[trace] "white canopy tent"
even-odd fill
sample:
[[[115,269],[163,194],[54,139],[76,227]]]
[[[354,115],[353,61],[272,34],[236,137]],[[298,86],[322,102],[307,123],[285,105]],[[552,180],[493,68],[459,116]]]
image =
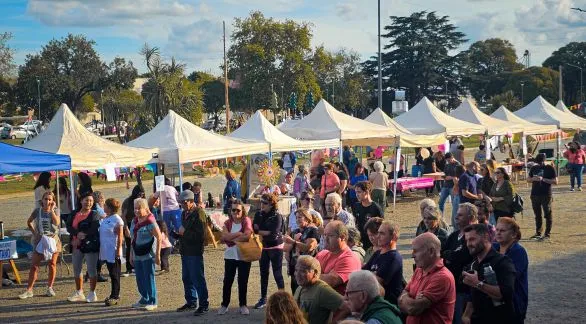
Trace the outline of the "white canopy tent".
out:
[[[402,114],[395,118],[395,121],[410,131],[415,134],[426,135],[444,133],[448,136],[461,136],[479,134],[484,134],[486,131],[486,127],[481,125],[471,123],[457,119],[448,115],[433,105],[426,96],[407,112]]]
[[[191,123],[170,109],[167,116],[162,120],[150,131],[136,139],[127,143],[126,146],[141,148],[159,148],[159,162],[172,164],[177,163],[181,164],[191,162],[217,159],[268,152],[268,143],[254,142],[231,138],[209,132]]]
[[[391,128],[394,132],[398,134],[400,140],[399,146],[404,147],[426,147],[443,144],[446,138],[445,133],[430,135],[415,135],[395,121],[381,109],[377,107],[365,120],[373,123]]]
[[[581,118],[571,113],[569,114],[563,112],[558,109],[545,100],[542,96],[537,96],[533,101],[523,108],[513,113],[517,116],[527,121],[543,125],[555,125],[560,129],[586,129],[586,119]]]
[[[64,154],[71,156],[72,170],[87,170],[104,169],[108,164],[112,164],[116,167],[135,166],[158,162],[156,158],[153,158],[153,154],[159,151],[156,149],[151,149],[131,148],[118,144],[94,134],[85,128],[74,115],[66,104],[62,104],[46,129],[36,137],[24,144],[23,147],[36,150],[53,153]]]
[[[373,145],[394,145],[396,134],[389,128],[371,123],[348,115],[338,111],[325,100],[321,99],[310,114],[299,120],[294,123],[287,123],[280,125],[280,130],[284,133],[294,138],[303,139],[319,140],[336,138],[341,140],[346,145],[358,145],[362,146]]]
[[[557,105],[556,103],[555,107],[563,112],[571,113],[572,112],[568,109],[563,101],[564,100],[558,100]]]
[[[468,98],[465,98],[462,102],[456,109],[450,112],[450,116],[451,116],[464,121],[485,126],[489,135],[503,135],[509,133],[521,133],[524,129],[522,125],[518,123],[512,122],[503,123],[503,120],[492,117],[484,113]]]
[[[507,122],[522,125],[524,134],[527,135],[545,134],[554,132],[558,129],[556,125],[542,125],[533,123],[526,120],[517,116],[512,112],[505,107],[501,105],[496,111],[491,114],[491,117]]]
[[[268,143],[270,152],[277,152],[301,150],[312,149],[319,149],[335,147],[339,147],[341,141],[337,138],[326,140],[297,140],[287,135],[278,129],[265,118],[259,110],[240,127],[228,136],[232,138]]]

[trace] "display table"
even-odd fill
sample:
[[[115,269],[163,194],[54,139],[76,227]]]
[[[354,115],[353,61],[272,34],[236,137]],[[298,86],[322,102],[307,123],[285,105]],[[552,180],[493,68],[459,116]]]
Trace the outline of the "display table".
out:
[[[7,261],[10,265],[15,277],[16,284],[21,284],[20,274],[15,264],[14,259],[18,258],[16,238],[5,237],[3,240],[0,240],[0,279],[3,274],[3,263]]]
[[[422,175],[422,177],[427,178],[433,178],[435,182],[436,181],[439,181],[444,179],[442,178],[446,175],[445,174],[444,172],[437,172],[433,173],[427,173]]]
[[[430,188],[434,186],[434,179],[427,177],[404,177],[397,180],[397,192],[403,192],[408,190],[412,190]],[[388,187],[392,190],[395,179],[390,179],[388,183]]]

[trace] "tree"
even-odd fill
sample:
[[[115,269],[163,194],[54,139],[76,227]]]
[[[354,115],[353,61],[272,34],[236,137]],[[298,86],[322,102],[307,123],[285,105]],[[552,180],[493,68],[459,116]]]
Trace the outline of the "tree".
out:
[[[81,102],[81,103],[78,108],[78,112],[87,113],[87,112],[91,112],[93,111],[95,106],[95,102],[93,98],[90,94],[87,94],[82,97]]]
[[[485,97],[489,97],[501,93],[505,84],[507,73],[521,70],[524,66],[518,63],[515,48],[509,41],[497,38],[474,42],[467,51],[460,54],[463,66],[462,73],[463,83],[467,86],[471,93],[478,101]]]
[[[306,113],[310,113],[313,109],[315,106],[314,101],[313,94],[310,90],[310,92],[307,92],[305,99],[304,112]]]
[[[20,67],[17,84],[18,100],[21,105],[25,107],[37,106],[37,82],[40,82],[40,86],[42,106],[42,118],[51,118],[55,109],[63,102],[67,104],[74,113],[80,105],[82,97],[90,92],[98,90],[107,76],[107,67],[100,59],[93,47],[96,42],[86,39],[83,35],[70,35],[60,40],[52,40],[44,46],[39,54],[27,55],[24,65]]]
[[[256,11],[251,13],[246,19],[236,18],[234,24],[234,31],[231,36],[232,44],[228,52],[230,78],[239,81],[240,85],[239,89],[241,101],[232,102],[231,107],[238,109],[255,109],[263,107],[270,107],[271,99],[271,84],[278,89],[282,86],[282,93],[296,92],[303,97],[309,90],[317,94],[321,92],[309,60],[311,53],[311,31],[310,24],[305,22],[299,23],[292,20],[276,21],[271,18],[265,18],[261,12]]]
[[[420,11],[406,17],[390,16],[391,23],[383,28],[387,32],[382,36],[389,41],[383,48],[388,51],[382,54],[383,75],[389,78],[385,85],[394,88],[407,87],[407,98],[410,104],[414,104],[424,96],[428,96],[432,100],[442,96],[445,92],[445,79],[454,84],[458,84],[457,77],[454,73],[457,60],[448,53],[454,50],[466,41],[465,35],[449,22],[449,16],[437,16],[435,12]],[[375,66],[377,61],[373,61],[370,66]],[[377,77],[374,75],[369,76],[373,79]]]
[[[288,106],[292,111],[293,115],[297,115],[297,95],[295,92],[291,92],[290,96],[289,97]]]
[[[542,96],[551,103],[556,103],[558,99],[559,79],[559,74],[557,71],[544,67],[535,67],[535,66],[524,70],[512,72],[507,76],[505,84],[502,89],[503,92],[509,91],[513,91],[520,100],[521,98],[521,82],[523,82],[523,99],[522,106],[527,104],[540,95]]]
[[[572,42],[553,52],[552,55],[543,62],[543,66],[557,71],[559,66],[563,66],[563,98],[566,103],[571,104],[580,102],[586,98],[580,98],[580,73],[586,73],[575,67],[576,66],[582,67],[584,70],[586,67],[586,42]]]
[[[4,79],[12,73],[15,66],[13,61],[14,51],[8,44],[8,43],[13,36],[11,32],[0,33],[0,79]]]
[[[504,106],[511,111],[515,111],[519,109],[523,106],[520,99],[516,96],[512,90],[510,90],[503,93],[492,96],[489,100],[490,106],[490,110],[486,113],[490,114],[499,108],[501,105]]]

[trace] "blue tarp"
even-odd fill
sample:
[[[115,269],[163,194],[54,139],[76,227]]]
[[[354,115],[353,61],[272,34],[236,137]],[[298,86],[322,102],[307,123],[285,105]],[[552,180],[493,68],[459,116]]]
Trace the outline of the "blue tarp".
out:
[[[70,156],[66,155],[43,152],[11,145],[0,142],[0,174],[23,173],[63,170],[71,170],[71,161]]]

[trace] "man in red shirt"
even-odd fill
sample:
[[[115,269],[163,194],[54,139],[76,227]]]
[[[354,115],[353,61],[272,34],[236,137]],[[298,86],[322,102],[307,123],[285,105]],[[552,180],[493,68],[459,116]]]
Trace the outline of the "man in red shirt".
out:
[[[444,266],[443,261],[440,256],[441,244],[438,238],[433,234],[428,232],[416,237],[412,244],[413,250],[412,254],[417,268],[411,280],[398,300],[400,309],[408,315],[406,324],[426,323],[437,324],[447,324],[452,323],[456,298],[456,293],[454,277],[448,269]]]
[[[317,254],[316,258],[319,262],[323,273],[320,275],[320,279],[325,282],[343,296],[345,293],[346,287],[350,274],[355,271],[361,270],[361,261],[351,250],[347,245],[348,231],[347,227],[340,221],[332,221],[326,225],[323,236],[325,240],[325,249]]]

